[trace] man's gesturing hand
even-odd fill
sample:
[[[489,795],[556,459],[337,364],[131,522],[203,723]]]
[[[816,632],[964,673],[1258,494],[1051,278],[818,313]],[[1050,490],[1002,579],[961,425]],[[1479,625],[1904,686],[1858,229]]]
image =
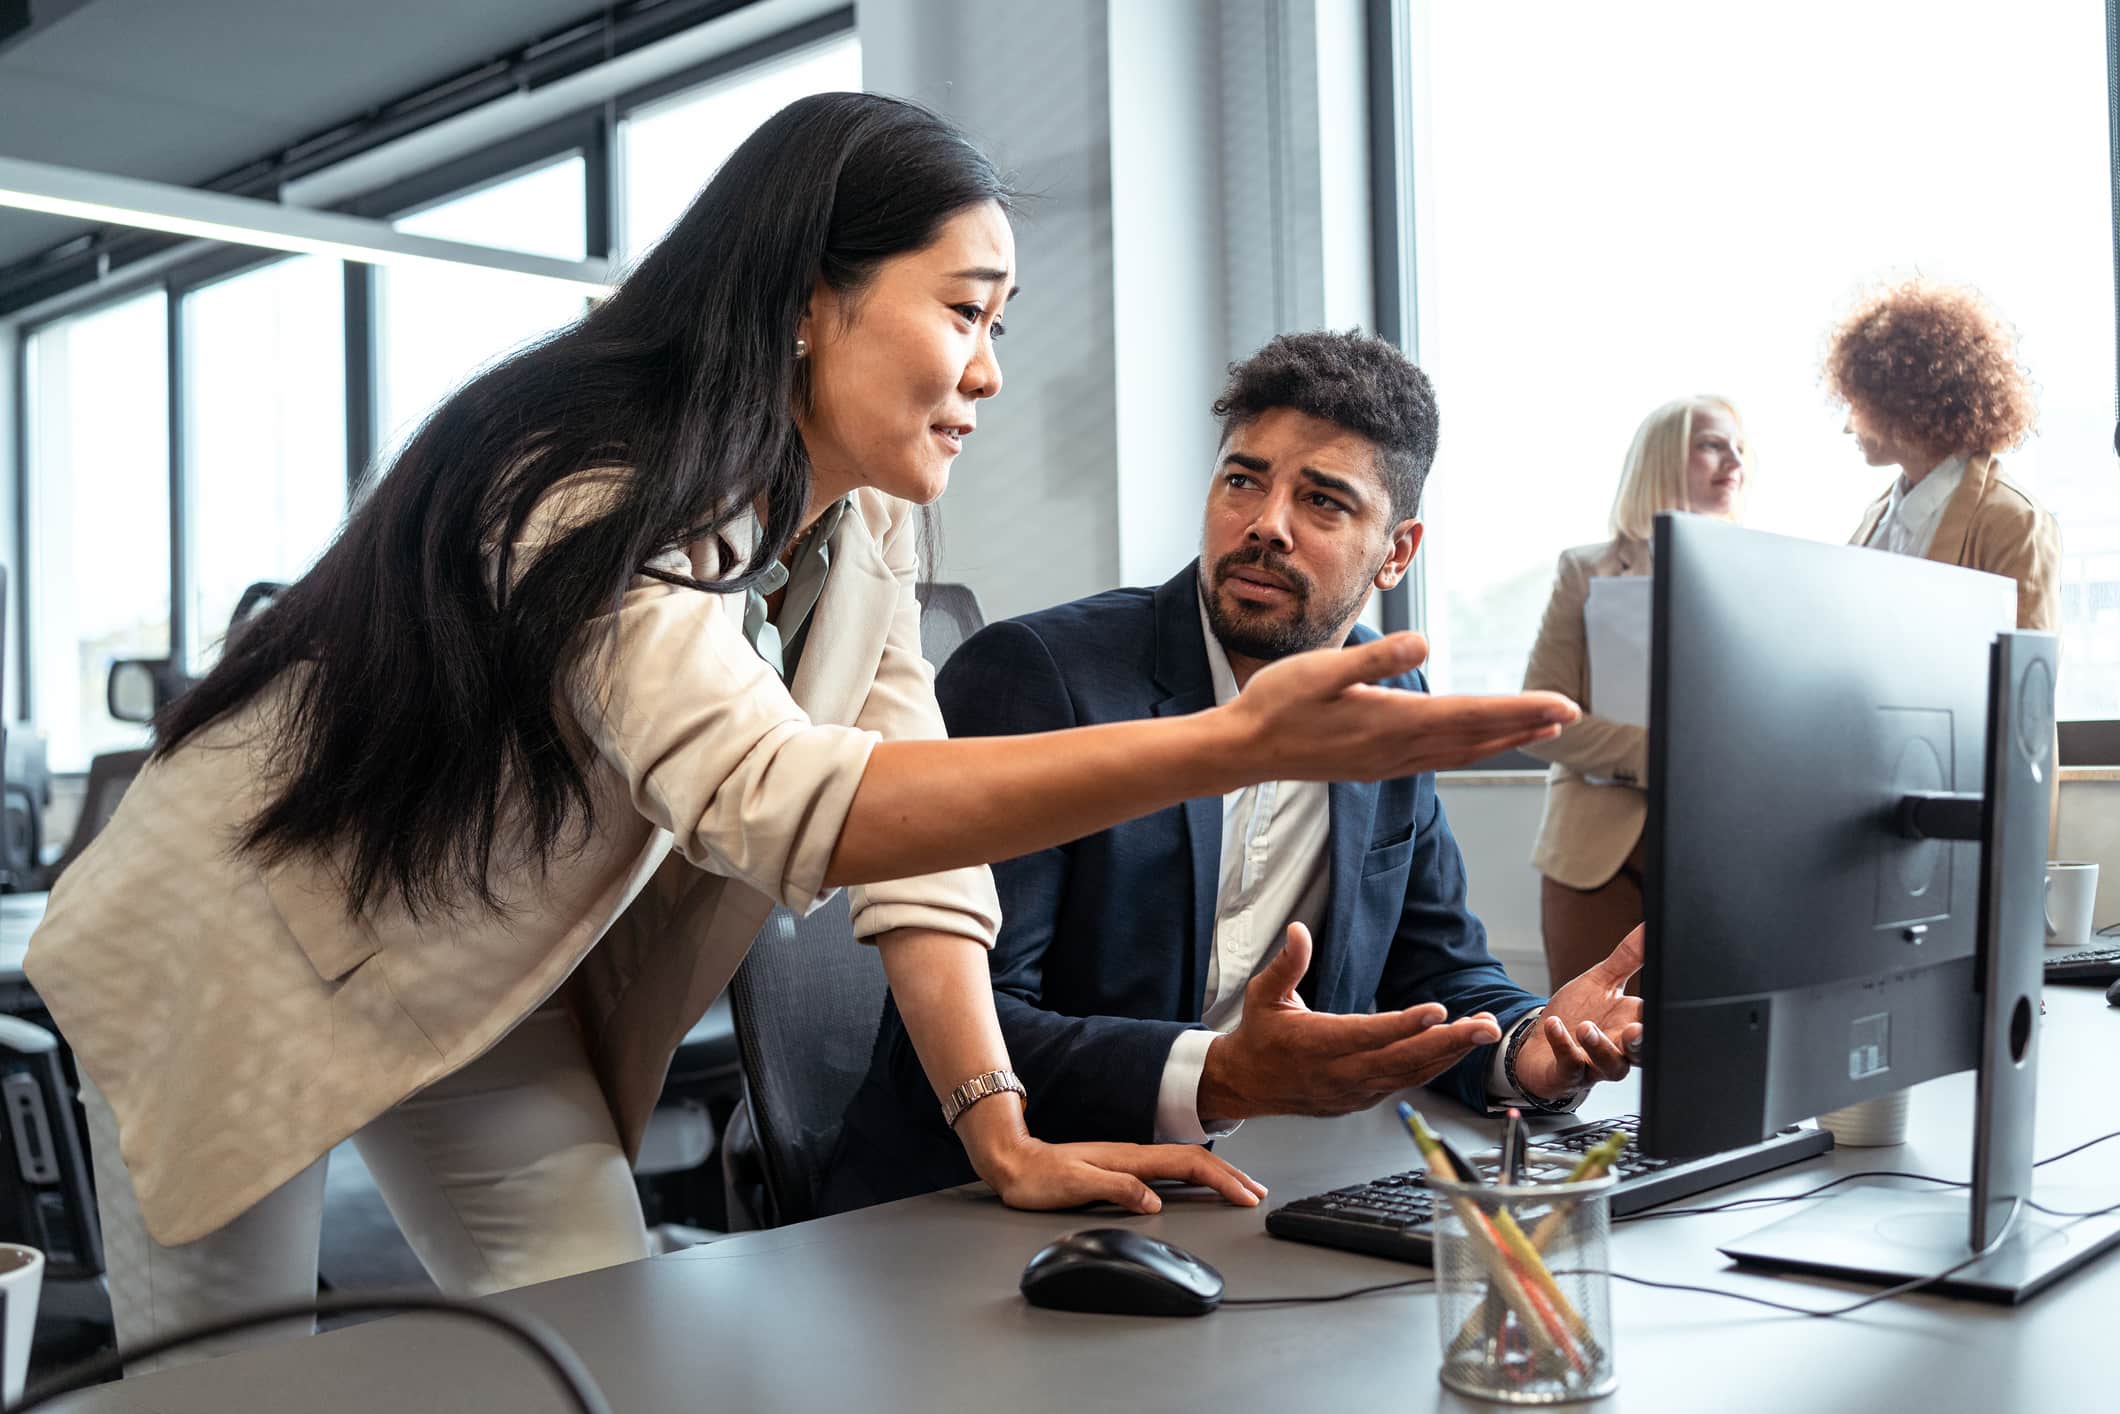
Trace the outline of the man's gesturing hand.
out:
[[[1290,924],[1283,950],[1247,984],[1244,1013],[1237,1028],[1209,1044],[1198,1089],[1197,1110],[1205,1123],[1228,1122],[1266,1114],[1335,1115],[1361,1110],[1404,1088],[1423,1084],[1449,1069],[1475,1047],[1496,1043],[1501,1032],[1492,1014],[1482,1012],[1448,1023],[1444,1006],[1432,1003],[1373,1016],[1312,1013],[1296,992],[1311,959],[1312,941],[1304,925]]]
[[[1641,1037],[1641,999],[1625,995],[1624,987],[1643,964],[1644,928],[1638,925],[1606,958],[1553,993],[1536,1032],[1525,1040],[1516,1062],[1518,1082],[1533,1096],[1554,1100],[1600,1080],[1618,1080],[1631,1069],[1627,1048]]]

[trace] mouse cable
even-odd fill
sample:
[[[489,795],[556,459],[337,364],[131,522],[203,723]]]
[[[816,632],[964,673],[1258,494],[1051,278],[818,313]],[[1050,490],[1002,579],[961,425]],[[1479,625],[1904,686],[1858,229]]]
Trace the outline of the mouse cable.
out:
[[[1256,1306],[1336,1302],[1378,1292],[1434,1285],[1436,1278],[1428,1277],[1403,1280],[1373,1285],[1341,1292],[1318,1295],[1238,1298],[1225,1299],[1220,1304],[1224,1306]]]
[[[583,1414],[611,1414],[611,1408],[579,1357],[541,1321],[486,1305],[428,1293],[414,1293],[333,1296],[260,1308],[240,1315],[197,1324],[125,1351],[110,1351],[38,1381],[20,1402],[7,1406],[7,1414],[26,1414],[64,1395],[119,1376],[126,1361],[141,1361],[188,1344],[260,1326],[307,1316],[422,1312],[462,1318],[497,1329],[527,1349],[566,1391],[571,1406]]]

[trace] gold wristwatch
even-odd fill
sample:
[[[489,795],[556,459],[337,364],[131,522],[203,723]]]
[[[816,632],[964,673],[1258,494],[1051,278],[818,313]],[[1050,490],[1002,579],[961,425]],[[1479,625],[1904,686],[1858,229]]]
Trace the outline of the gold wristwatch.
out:
[[[942,1102],[941,1109],[946,1125],[952,1129],[964,1112],[979,1101],[996,1094],[1012,1091],[1022,1097],[1027,1106],[1027,1090],[1012,1070],[996,1070],[977,1075],[956,1086]]]

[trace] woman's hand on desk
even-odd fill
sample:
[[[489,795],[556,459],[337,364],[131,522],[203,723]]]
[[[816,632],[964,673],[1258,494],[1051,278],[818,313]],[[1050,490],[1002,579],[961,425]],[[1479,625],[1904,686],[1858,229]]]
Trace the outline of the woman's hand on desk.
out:
[[[1162,1202],[1147,1180],[1176,1180],[1214,1190],[1234,1205],[1256,1206],[1266,1194],[1266,1188],[1211,1152],[1193,1145],[1138,1145],[1118,1143],[1047,1144],[1032,1137],[1023,1124],[1020,1102],[1012,1095],[1000,1095],[971,1107],[960,1120],[958,1130],[976,1171],[1009,1206],[1025,1209],[1058,1209],[1105,1201],[1144,1215],[1159,1212]]]
[[[1534,1033],[1526,1039],[1517,1060],[1517,1079],[1525,1090],[1543,1099],[1559,1099],[1596,1082],[1624,1078],[1631,1066],[1627,1048],[1641,1036],[1641,999],[1624,994],[1627,983],[1643,963],[1644,927],[1638,925],[1605,959],[1554,992]]]
[[[1251,770],[1246,780],[1383,780],[1469,764],[1500,752],[1549,739],[1581,716],[1576,704],[1554,691],[1490,696],[1433,696],[1373,686],[1376,681],[1414,670],[1427,656],[1427,642],[1418,633],[1400,632],[1354,648],[1297,653],[1262,668],[1224,710],[1239,727],[1243,760],[1272,764],[1270,771]]]

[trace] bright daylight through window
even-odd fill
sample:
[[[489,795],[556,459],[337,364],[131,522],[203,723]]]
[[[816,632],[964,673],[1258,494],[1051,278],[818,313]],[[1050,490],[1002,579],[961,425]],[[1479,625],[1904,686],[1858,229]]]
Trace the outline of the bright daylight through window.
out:
[[[48,734],[48,762],[55,771],[85,771],[93,754],[143,745],[146,729],[111,718],[106,707],[106,681],[113,658],[165,656],[170,650],[169,505],[166,300],[160,289],[38,331],[27,340],[29,522],[32,685],[31,719]]]
[[[432,408],[475,372],[523,344],[579,317],[585,306],[582,296],[559,285],[494,271],[424,265],[376,270],[377,378],[376,423],[379,464],[387,464]],[[586,258],[584,161],[575,154],[525,171],[397,219],[393,224],[405,232],[573,260]]]
[[[288,582],[299,576],[326,546],[345,510],[347,489],[343,333],[344,279],[339,261],[306,256],[272,263],[202,287],[186,295],[182,325],[187,483],[188,630],[192,672],[203,672],[218,656],[220,642],[244,588],[256,581]]]
[[[620,132],[623,179],[621,234],[624,259],[634,260],[665,233],[732,151],[760,124],[794,99],[819,92],[861,89],[860,46],[854,35],[846,34],[795,51],[636,110],[624,120]]]
[[[1743,411],[1756,452],[1748,523],[1772,531],[1843,543],[1894,472],[1866,466],[1818,381],[1826,331],[1867,285],[1915,273],[1977,285],[2016,326],[2039,400],[2037,431],[2004,464],[2061,522],[2062,715],[2120,718],[2120,493],[2114,481],[2114,313],[2103,12],[2082,0],[1733,6],[1660,1],[1619,6],[1416,4],[1413,43],[1418,354],[1438,385],[1443,441],[1427,500],[1426,611],[1438,689],[1479,692],[1518,686],[1562,548],[1601,540],[1631,432],[1654,405],[1695,391],[1726,395]]]

